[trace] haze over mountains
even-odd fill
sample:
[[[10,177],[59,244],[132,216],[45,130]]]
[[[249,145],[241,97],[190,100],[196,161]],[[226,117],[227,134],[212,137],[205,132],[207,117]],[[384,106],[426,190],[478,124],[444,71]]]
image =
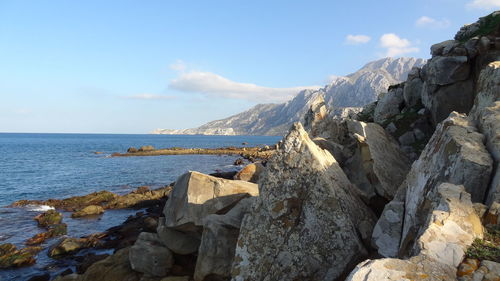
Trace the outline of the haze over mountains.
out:
[[[333,114],[344,114],[352,108],[361,107],[376,100],[379,94],[387,91],[389,86],[405,80],[410,70],[414,67],[420,67],[425,63],[425,59],[409,58],[384,58],[367,64],[356,72],[345,76],[332,76],[329,84],[319,90],[303,90],[292,99],[284,103],[278,104],[259,104],[244,112],[219,120],[212,121],[196,128],[176,130],[166,129],[157,129],[151,133],[156,134],[193,134],[216,135],[284,135],[293,122],[301,121],[310,106],[317,101],[319,97],[323,96],[328,108],[334,108]]]

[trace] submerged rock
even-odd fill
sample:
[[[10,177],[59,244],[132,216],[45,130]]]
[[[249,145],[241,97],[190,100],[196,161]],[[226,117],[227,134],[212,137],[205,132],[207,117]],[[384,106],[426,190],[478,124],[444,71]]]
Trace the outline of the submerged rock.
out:
[[[369,239],[375,220],[375,216],[356,195],[354,188],[330,153],[320,148],[312,142],[300,124],[296,123],[285,138],[276,155],[268,162],[264,176],[260,183],[260,194],[250,212],[245,217],[242,224],[238,241],[232,271],[233,280],[333,280],[339,277],[367,255],[363,240]]]
[[[41,248],[33,247],[24,248],[18,250],[15,245],[9,243],[5,244],[0,244],[0,269],[5,269],[5,268],[26,266],[34,264],[36,261],[34,256],[37,252],[41,250]]]
[[[38,215],[34,218],[37,221],[39,226],[43,227],[47,227],[51,225],[53,225],[60,224],[62,220],[62,214],[54,210],[50,210],[48,211]]]

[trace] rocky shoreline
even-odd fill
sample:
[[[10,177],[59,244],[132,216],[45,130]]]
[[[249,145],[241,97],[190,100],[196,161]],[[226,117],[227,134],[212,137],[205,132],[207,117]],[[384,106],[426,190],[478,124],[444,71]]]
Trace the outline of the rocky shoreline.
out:
[[[431,46],[432,58],[421,68],[414,68],[405,82],[392,86],[374,103],[367,106],[358,115],[344,119],[331,118],[323,97],[318,96],[304,118],[304,124],[295,123],[266,163],[252,163],[235,175],[208,175],[192,171],[182,175],[155,200],[161,200],[145,213],[138,213],[124,224],[105,233],[81,238],[64,238],[50,252],[82,247],[111,247],[113,255],[88,258],[82,271],[64,273],[54,279],[60,281],[101,281],[125,280],[129,281],[292,280],[345,280],[349,281],[410,280],[420,281],[469,280],[492,281],[500,278],[500,10],[460,29],[454,39]],[[137,194],[154,193],[143,188],[132,194],[116,197],[98,193],[85,205],[81,199],[37,201],[78,213],[91,206],[111,209],[137,205]],[[46,227],[63,224],[56,212],[48,212],[37,220]],[[29,250],[17,250],[3,244],[0,254],[10,251],[24,256]],[[100,212],[100,208],[89,208],[90,213]],[[36,201],[22,201],[16,205],[30,204]]]
[[[143,146],[138,149],[134,147],[129,148],[126,153],[113,153],[110,157],[120,157],[143,156],[179,155],[195,155],[199,154],[204,155],[239,155],[244,158],[252,161],[258,159],[266,160],[270,158],[276,150],[268,146],[262,147],[234,147],[212,148],[179,148],[179,147],[160,149],[156,149],[151,146]]]

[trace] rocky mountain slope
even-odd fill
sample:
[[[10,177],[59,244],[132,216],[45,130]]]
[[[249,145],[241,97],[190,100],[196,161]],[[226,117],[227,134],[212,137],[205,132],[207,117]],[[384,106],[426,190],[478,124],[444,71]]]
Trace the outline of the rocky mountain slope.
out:
[[[291,100],[282,104],[259,104],[246,111],[224,119],[210,122],[197,128],[179,130],[157,129],[151,133],[158,134],[197,134],[220,135],[284,135],[293,122],[302,121],[303,116],[319,96],[323,95],[328,106],[334,110],[331,114],[346,117],[350,111],[357,112],[363,106],[376,100],[379,94],[385,92],[389,86],[405,80],[412,67],[421,66],[426,62],[422,59],[408,58],[385,58],[367,64],[356,72],[344,77],[332,77],[331,83],[318,90],[304,90]]]
[[[277,147],[275,154],[261,169],[245,169],[257,173],[258,184],[236,180],[225,180],[193,172],[182,175],[175,183],[156,232],[142,233],[133,246],[89,267],[90,273],[100,269],[109,276],[128,276],[130,281],[149,280],[153,281],[182,280],[232,280],[236,281],[311,280],[383,281],[410,280],[422,281],[471,280],[491,281],[500,279],[500,46],[500,10],[460,30],[454,39],[431,46],[432,57],[422,68],[414,67],[405,82],[389,87],[388,92],[366,107],[358,115],[342,119],[329,117],[326,100],[320,95],[307,111],[303,124],[295,123]],[[58,280],[104,280],[85,273],[65,276]]]

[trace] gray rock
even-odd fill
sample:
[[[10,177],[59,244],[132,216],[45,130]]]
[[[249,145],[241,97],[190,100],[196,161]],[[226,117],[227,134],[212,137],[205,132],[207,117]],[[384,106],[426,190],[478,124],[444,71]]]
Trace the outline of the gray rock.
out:
[[[449,266],[421,256],[417,256],[406,260],[388,258],[375,260],[367,260],[359,264],[346,279],[346,281],[399,281],[403,280],[422,281],[447,281],[456,280],[456,268]]]
[[[459,45],[459,42],[454,40],[449,40],[439,43],[435,44],[431,46],[431,54],[434,58],[434,56],[439,56],[446,55],[450,50]],[[446,49],[446,53],[444,53],[445,51]]]
[[[162,244],[157,234],[142,232],[133,246],[130,248],[129,255],[130,264],[133,270],[160,277],[166,276],[173,264],[174,260],[172,253]]]
[[[483,202],[492,167],[492,159],[483,144],[484,136],[477,132],[464,116],[453,112],[449,118],[440,124],[419,158],[413,165],[406,179],[400,188],[406,189],[405,214],[401,244],[401,248],[405,254],[413,247],[416,233],[427,219],[427,212],[425,208],[429,208],[428,200],[423,196],[436,189],[439,182],[446,182],[465,186],[465,190],[471,194],[473,202]]]
[[[258,187],[256,184],[244,181],[228,180],[214,177],[196,172],[188,172],[177,179],[169,198],[164,208],[165,220],[165,227],[185,232],[196,232],[200,230],[202,226],[202,220],[207,216],[218,212],[231,206],[246,197],[258,195]]]
[[[409,79],[405,82],[403,93],[404,100],[407,107],[413,107],[417,105],[421,100],[422,91],[423,87],[423,80],[418,76],[412,77],[411,80],[409,75]]]
[[[376,217],[355,194],[355,190],[331,154],[315,145],[310,139],[300,124],[296,123],[284,140],[283,144],[266,166],[267,170],[261,182],[261,193],[249,214],[245,216],[241,228],[232,270],[233,280],[333,280],[339,277],[347,267],[365,257],[367,252],[363,242],[369,239]]]
[[[377,195],[391,201],[394,196],[399,186],[403,182],[410,167],[410,161],[391,136],[380,126],[374,123],[367,123],[350,120],[346,121],[349,132],[353,135],[356,140],[356,145],[354,156],[349,159],[345,164],[344,171],[352,183],[353,183],[370,198]]]
[[[413,144],[415,141],[415,137],[413,131],[408,131],[399,137],[398,140],[401,145],[405,145],[407,146]]]
[[[496,169],[493,174],[486,200],[486,204],[490,206],[495,201],[500,203],[500,138],[498,137],[500,134],[500,61],[496,61],[488,65],[481,73],[478,80],[478,93],[475,99],[474,106],[470,113],[470,118],[479,128],[486,138],[486,146],[493,158],[495,163]]]
[[[459,81],[463,81],[469,78],[470,70],[470,66],[468,63],[468,58],[465,56],[456,56],[448,57],[438,56],[433,58],[427,63],[426,68],[427,73],[426,74],[427,78],[426,81],[432,84],[442,86],[451,84]]]
[[[383,124],[385,120],[395,116],[400,113],[400,108],[404,101],[403,91],[403,87],[397,87],[382,95],[381,96],[378,102],[374,112],[374,121],[379,124]]]
[[[474,101],[474,84],[471,79],[454,83],[450,85],[439,87],[434,87],[425,83],[424,84],[424,88],[422,92],[422,101],[431,114],[432,120],[435,125],[447,118],[452,111],[456,111],[462,113],[468,113],[472,108]]]
[[[195,232],[183,232],[172,229],[165,227],[164,222],[160,219],[160,223],[157,229],[158,236],[162,243],[174,253],[184,255],[194,253],[198,251],[199,246],[201,242],[201,238],[199,234]]]
[[[394,200],[385,205],[385,206],[382,214],[374,228],[372,238],[373,246],[378,249],[378,253],[385,257],[396,257],[398,254],[403,224],[404,212],[404,202],[395,200]]]
[[[240,226],[244,215],[247,213],[255,199],[253,198],[247,198],[242,200],[232,209],[226,215],[211,215],[205,218],[202,238],[202,242],[199,249],[194,276],[194,281],[203,281],[209,275],[212,281],[216,277],[218,281],[231,278],[231,268],[235,254],[236,244],[238,239]]]

